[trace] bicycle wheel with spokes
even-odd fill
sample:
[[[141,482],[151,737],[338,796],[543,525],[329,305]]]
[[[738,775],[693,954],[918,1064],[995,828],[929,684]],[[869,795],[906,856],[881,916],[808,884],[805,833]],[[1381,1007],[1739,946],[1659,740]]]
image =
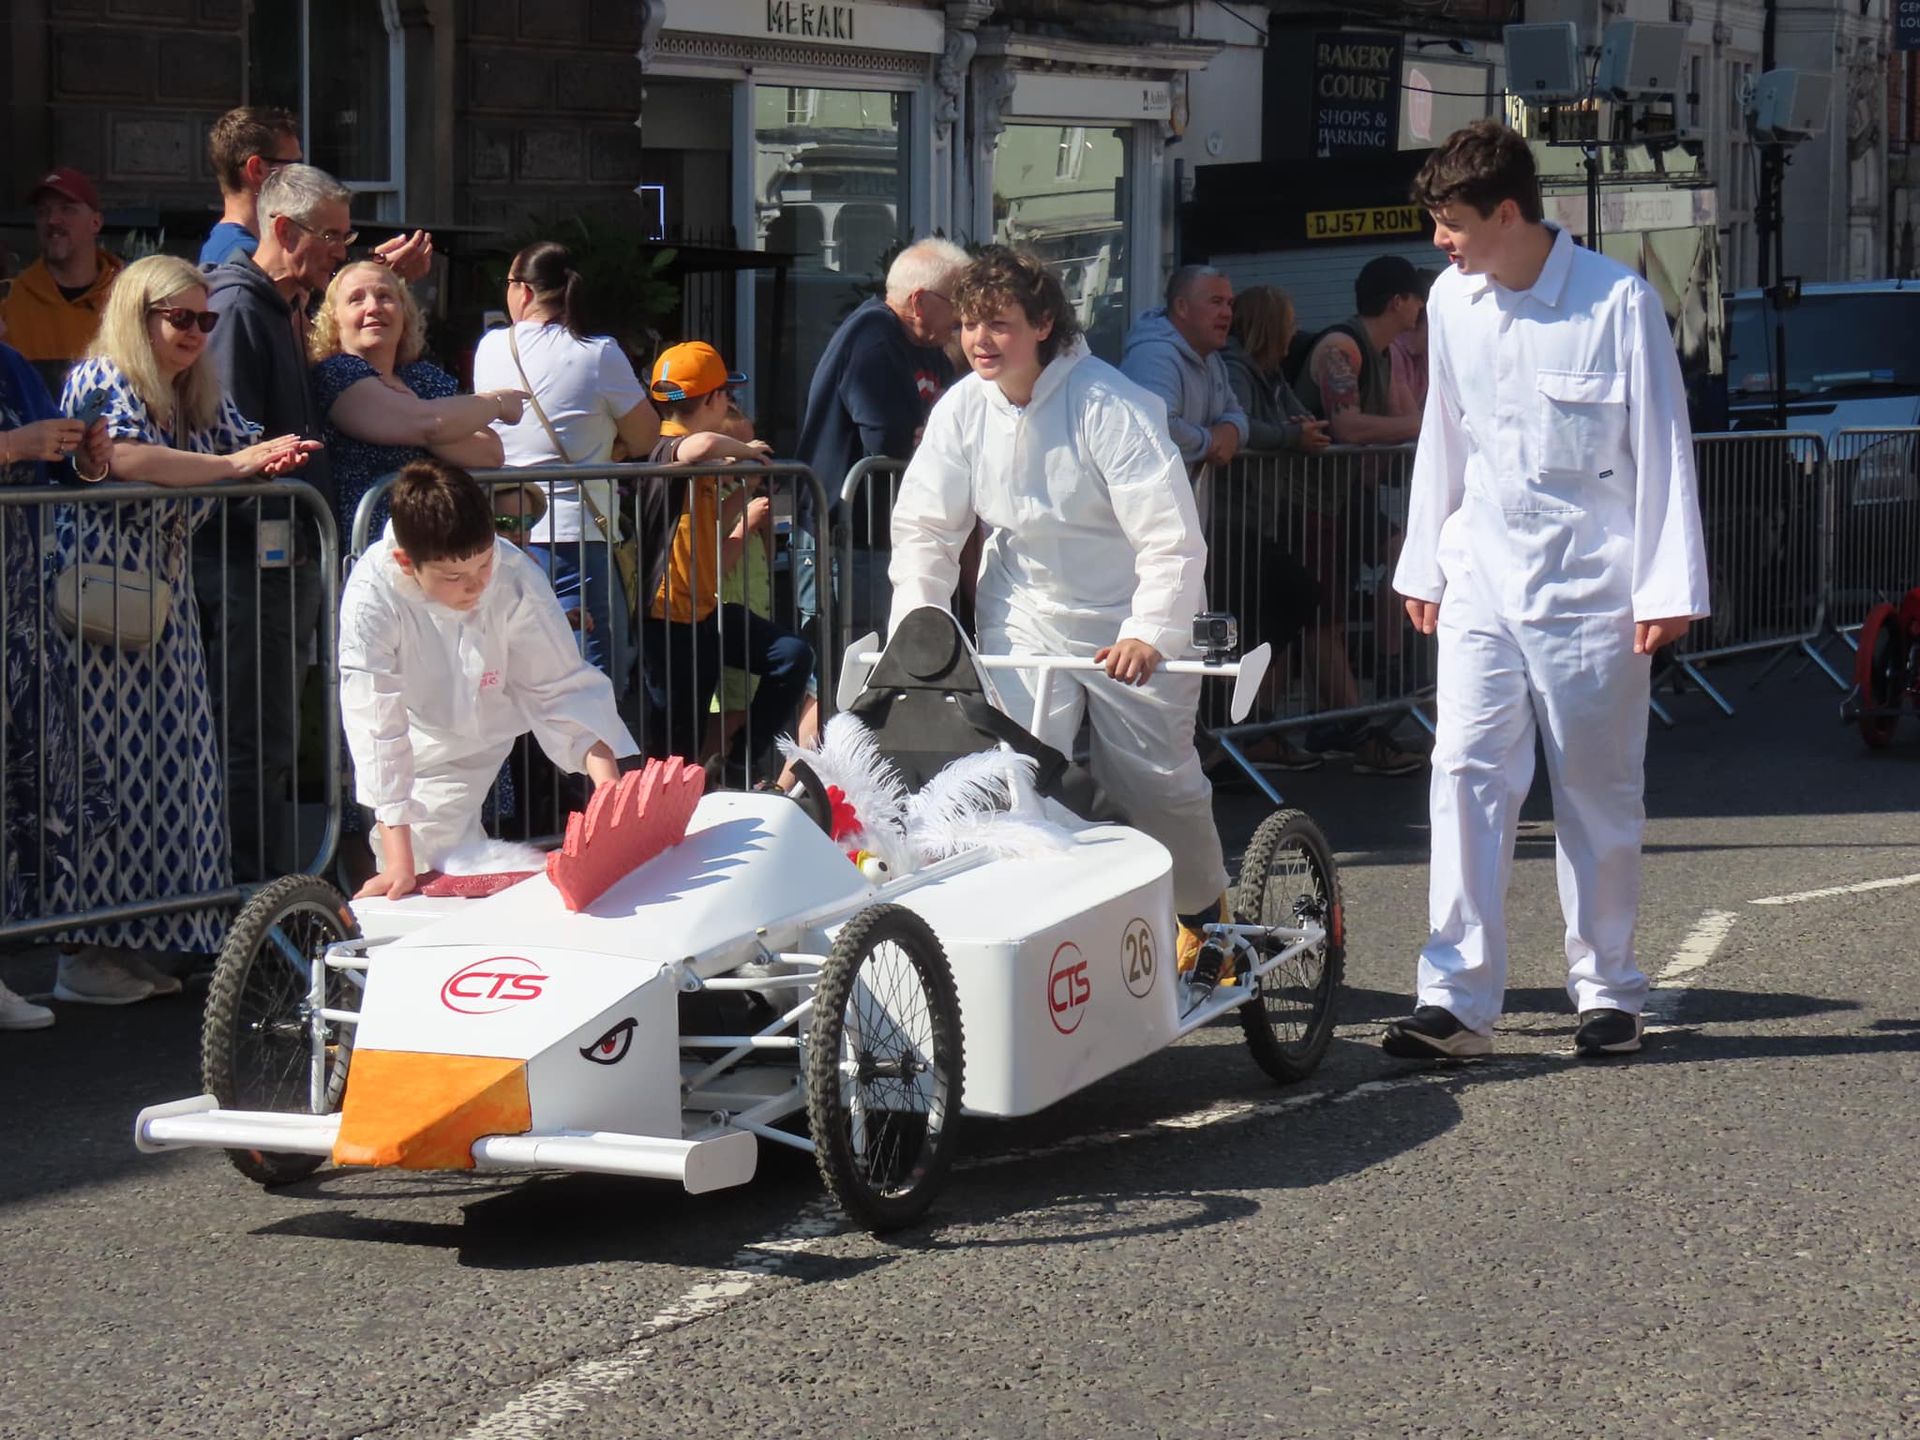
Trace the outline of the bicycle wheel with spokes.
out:
[[[1274,1079],[1287,1084],[1304,1078],[1318,1066],[1331,1039],[1344,966],[1344,919],[1335,864],[1324,836],[1304,811],[1284,810],[1269,816],[1257,829],[1244,855],[1235,900],[1236,918],[1243,924],[1298,927],[1310,923],[1325,928],[1324,943],[1308,947],[1254,981],[1259,997],[1238,1008],[1253,1059]]]
[[[292,1113],[330,1113],[339,1107],[351,1052],[351,1030],[329,1022],[323,1031],[324,1081],[317,1106],[313,1090],[309,992],[312,970],[330,945],[360,934],[346,899],[323,879],[303,875],[285,877],[264,887],[241,911],[230,928],[216,962],[202,1025],[202,1083],[222,1109]],[[309,1175],[323,1163],[320,1156],[233,1149],[225,1152],[244,1176],[266,1185],[287,1184]]]
[[[807,1047],[808,1120],[819,1168],[827,1188],[849,1217],[872,1231],[909,1224],[925,1212],[951,1164],[962,1093],[962,1031],[957,992],[944,950],[923,919],[903,907],[879,904],[858,914],[842,929],[824,966],[815,994]]]
[[[1899,708],[1911,678],[1904,671],[1908,651],[1896,608],[1883,602],[1869,612],[1859,632],[1855,674],[1861,708],[1859,727],[1868,747],[1883,748],[1891,742],[1899,721]]]

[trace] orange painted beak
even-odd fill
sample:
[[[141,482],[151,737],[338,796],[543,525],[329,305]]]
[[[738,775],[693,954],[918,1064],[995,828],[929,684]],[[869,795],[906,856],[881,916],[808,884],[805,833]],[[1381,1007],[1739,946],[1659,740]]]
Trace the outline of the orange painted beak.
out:
[[[524,1134],[532,1128],[525,1063],[513,1059],[357,1049],[352,1056],[342,1118],[332,1155],[334,1164],[433,1170],[473,1169],[472,1145],[484,1136]]]

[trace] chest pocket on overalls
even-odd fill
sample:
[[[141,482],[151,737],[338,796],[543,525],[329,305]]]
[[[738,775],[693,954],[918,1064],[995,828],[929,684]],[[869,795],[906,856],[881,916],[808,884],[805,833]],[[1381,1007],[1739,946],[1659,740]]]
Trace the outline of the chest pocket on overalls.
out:
[[[1537,456],[1541,472],[1570,471],[1590,474],[1606,467],[1621,453],[1625,437],[1627,416],[1625,375],[1617,372],[1542,371],[1537,372]]]

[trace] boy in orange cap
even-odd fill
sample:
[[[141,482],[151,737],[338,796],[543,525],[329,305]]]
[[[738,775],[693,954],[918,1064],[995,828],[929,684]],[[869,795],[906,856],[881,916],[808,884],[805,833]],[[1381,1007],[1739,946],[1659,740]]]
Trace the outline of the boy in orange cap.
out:
[[[813,651],[805,641],[740,604],[721,604],[720,579],[739,562],[749,536],[765,524],[771,501],[754,486],[740,486],[723,499],[718,477],[700,476],[688,481],[657,479],[649,482],[642,512],[672,519],[671,541],[652,557],[642,594],[650,596],[642,622],[642,670],[654,724],[648,751],[697,760],[714,690],[723,664],[760,677],[743,729],[729,756],[751,781],[755,763],[769,752],[777,735],[791,727],[813,665]],[[729,370],[718,351],[702,341],[671,346],[655,362],[649,393],[665,415],[651,459],[654,464],[763,461],[772,453],[764,441],[735,441],[724,433],[733,388],[746,383],[745,375]]]

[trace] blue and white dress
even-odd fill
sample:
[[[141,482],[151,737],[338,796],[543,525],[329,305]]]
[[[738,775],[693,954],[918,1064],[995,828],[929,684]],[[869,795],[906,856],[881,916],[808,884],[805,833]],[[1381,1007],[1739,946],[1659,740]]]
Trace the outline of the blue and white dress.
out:
[[[77,840],[82,828],[97,828],[110,812],[104,777],[96,762],[83,770],[74,707],[77,682],[69,651],[56,630],[41,535],[54,524],[52,508],[0,506],[0,915],[9,920],[30,920],[74,910],[78,896]],[[0,430],[14,430],[56,415],[39,375],[11,349],[0,344]],[[22,460],[0,469],[0,486],[45,487],[54,483],[45,465]]]
[[[66,507],[58,524],[55,566],[99,562],[163,580],[172,592],[171,610],[152,646],[135,650],[69,640],[80,666],[80,725],[84,740],[105,760],[119,805],[108,825],[87,834],[79,856],[82,909],[223,890],[232,884],[220,744],[191,573],[191,533],[214,514],[218,501],[188,493],[181,498]],[[109,360],[92,357],[70,370],[62,396],[65,410],[97,388],[106,392],[108,433],[118,442],[160,445],[206,454],[227,454],[253,443],[260,432],[226,399],[214,424],[178,438],[155,421],[122,372]],[[227,922],[223,911],[208,908],[81,928],[61,936],[70,942],[162,951],[211,952],[219,947]]]

